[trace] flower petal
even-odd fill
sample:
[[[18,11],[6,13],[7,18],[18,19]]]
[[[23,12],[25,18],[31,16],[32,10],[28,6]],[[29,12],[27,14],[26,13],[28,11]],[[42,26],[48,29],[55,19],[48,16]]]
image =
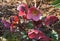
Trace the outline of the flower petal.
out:
[[[28,19],[32,19],[32,13],[31,15],[30,11],[28,11],[27,18]]]
[[[40,16],[42,15],[39,14],[37,15],[32,17],[32,19],[36,21],[40,20]]]
[[[24,13],[26,12],[21,11],[20,11],[18,15],[19,16],[27,15]]]

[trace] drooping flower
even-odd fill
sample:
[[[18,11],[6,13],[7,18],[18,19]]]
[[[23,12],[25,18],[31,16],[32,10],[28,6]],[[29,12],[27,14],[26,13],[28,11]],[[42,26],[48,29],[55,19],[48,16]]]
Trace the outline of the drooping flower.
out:
[[[28,8],[27,4],[23,3],[17,7],[17,9],[19,12],[19,14],[17,15],[22,16],[26,15]]]
[[[47,16],[45,20],[45,24],[47,25],[51,25],[55,23],[59,20],[56,16],[50,15],[51,16]]]
[[[39,9],[38,9],[33,6],[34,7],[32,7],[28,10],[27,19],[31,19],[35,21],[41,20],[40,19],[41,13]]]
[[[38,40],[42,38],[44,40],[48,40],[46,36],[45,36],[43,32],[39,31],[40,30],[30,29],[32,30],[28,32],[28,37],[31,39],[37,39]]]

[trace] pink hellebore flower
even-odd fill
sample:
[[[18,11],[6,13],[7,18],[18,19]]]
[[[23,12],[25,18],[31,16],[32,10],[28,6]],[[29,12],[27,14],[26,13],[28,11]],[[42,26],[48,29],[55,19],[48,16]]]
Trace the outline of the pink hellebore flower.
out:
[[[28,37],[31,39],[37,39],[38,40],[42,38],[42,39],[47,40],[48,40],[46,36],[44,35],[45,34],[41,32],[41,31],[33,29],[30,29],[32,30],[28,32]]]
[[[51,16],[47,16],[45,20],[45,24],[47,25],[51,25],[55,23],[59,20],[56,16],[50,15]]]
[[[41,14],[40,10],[34,7],[32,7],[28,10],[27,19],[31,19],[35,21],[41,20],[40,19]]]
[[[28,8],[27,4],[23,3],[21,4],[17,7],[17,9],[19,12],[19,14],[17,15],[22,16],[26,15]]]

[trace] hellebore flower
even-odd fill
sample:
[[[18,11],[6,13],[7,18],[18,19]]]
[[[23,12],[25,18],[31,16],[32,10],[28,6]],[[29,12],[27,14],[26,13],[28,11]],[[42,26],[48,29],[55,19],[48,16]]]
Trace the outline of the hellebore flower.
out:
[[[0,21],[3,23],[6,28],[9,28],[10,27],[10,23],[5,20]]]
[[[19,12],[19,14],[17,15],[22,16],[26,15],[28,8],[27,4],[23,3],[17,7],[17,9]]]
[[[41,20],[40,19],[41,14],[40,10],[34,7],[32,7],[28,10],[27,19],[31,19],[35,21]]]
[[[48,40],[46,36],[45,37],[44,33],[41,32],[41,31],[33,29],[30,29],[32,30],[28,32],[28,36],[30,39],[34,39],[38,40],[42,38],[42,39],[47,40]]]
[[[47,25],[51,25],[55,23],[59,20],[56,16],[50,15],[51,16],[47,16],[45,20],[45,24]]]

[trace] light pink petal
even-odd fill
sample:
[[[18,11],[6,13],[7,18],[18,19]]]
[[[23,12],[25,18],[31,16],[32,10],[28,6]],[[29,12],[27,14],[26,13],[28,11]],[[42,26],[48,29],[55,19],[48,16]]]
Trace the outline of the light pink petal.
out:
[[[17,8],[18,12],[19,11],[21,10],[21,6],[25,7],[25,4],[20,4]]]
[[[34,21],[38,21],[39,19],[39,17],[33,17],[33,18]]]
[[[32,19],[32,13],[31,15],[30,11],[28,11],[27,18],[28,19]]]
[[[31,14],[27,14],[27,19],[31,19],[31,17],[32,19]]]
[[[40,18],[41,14],[39,14],[35,16],[34,15],[32,19],[36,21],[40,20]]]
[[[32,29],[32,33],[33,32],[36,34],[38,34],[39,31],[37,30]]]
[[[18,11],[20,11],[20,4],[17,8]]]
[[[23,9],[20,7],[25,7],[27,11],[28,9],[28,8],[27,4],[24,3],[20,4],[17,8],[18,12],[19,11]]]
[[[28,32],[28,35],[34,33],[32,32]]]
[[[36,34],[34,33],[32,33],[28,35],[30,39],[31,39],[35,38]]]

